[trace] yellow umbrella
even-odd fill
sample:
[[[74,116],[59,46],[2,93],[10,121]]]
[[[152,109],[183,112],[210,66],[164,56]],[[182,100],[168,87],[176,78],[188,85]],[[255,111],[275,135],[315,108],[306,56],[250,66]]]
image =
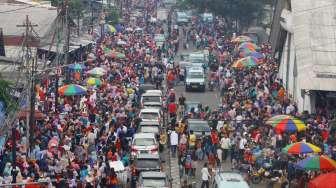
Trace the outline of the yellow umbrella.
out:
[[[106,26],[108,30],[108,32],[115,33],[117,32],[114,26],[107,24],[107,26]]]
[[[86,85],[95,86],[101,86],[102,85],[102,81],[100,79],[92,77],[91,77],[89,78],[88,78],[86,82],[88,84]]]

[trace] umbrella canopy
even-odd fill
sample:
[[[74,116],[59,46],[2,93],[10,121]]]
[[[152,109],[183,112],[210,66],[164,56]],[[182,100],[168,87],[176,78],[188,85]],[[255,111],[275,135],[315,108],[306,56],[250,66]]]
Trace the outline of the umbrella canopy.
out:
[[[66,85],[59,88],[58,91],[61,95],[66,96],[68,96],[83,95],[87,93],[87,89],[85,87],[75,84],[68,84],[70,85]]]
[[[117,53],[116,56],[118,59],[122,59],[126,58],[126,55],[123,53]]]
[[[266,123],[273,126],[276,131],[280,133],[302,131],[306,129],[305,123],[302,121],[294,117],[290,116],[281,116],[278,118],[273,118],[272,120],[268,120]]]
[[[68,66],[68,68],[73,70],[76,71],[80,71],[86,68],[85,67],[83,64],[81,64],[75,63],[77,64],[72,64]]]
[[[276,115],[270,118],[266,121],[266,124],[271,125],[274,123],[272,122],[279,121],[281,119],[287,118],[292,116],[289,115]]]
[[[92,75],[101,76],[106,74],[106,70],[100,67],[95,67],[97,68],[94,68],[87,72],[88,74]]]
[[[312,144],[304,142],[295,142],[297,143],[290,144],[286,146],[286,147],[282,149],[282,151],[291,154],[298,154],[313,153],[317,153],[321,152],[321,149],[318,147]]]
[[[327,171],[335,170],[336,168],[336,162],[325,155],[320,155],[322,156],[312,156],[302,160],[297,163],[296,164],[297,167],[301,169],[308,170],[329,170]]]
[[[258,61],[257,59],[250,56],[244,58],[242,58],[233,63],[232,67],[235,68],[251,68],[256,66]]]
[[[249,54],[250,56],[255,58],[259,60],[266,58],[264,57],[266,56],[262,53],[254,51],[255,52],[252,52]]]
[[[92,77],[88,78],[86,81],[87,85],[94,86],[101,86],[102,85],[102,81],[100,79]]]
[[[118,40],[117,43],[117,45],[126,45],[127,43],[127,42],[122,40]]]
[[[239,36],[233,39],[232,42],[238,43],[249,42],[253,42],[253,41],[250,37],[246,36],[242,36],[244,35],[240,36]]]
[[[250,56],[254,51],[255,53],[255,50],[246,48],[243,48],[238,51],[239,52],[239,56],[241,57],[245,57]]]
[[[117,32],[121,32],[125,29],[124,28],[121,24],[117,24],[116,23],[115,28]]]
[[[117,31],[115,27],[111,25],[107,24],[105,24],[104,28],[106,32],[112,33],[116,33]]]
[[[240,50],[244,49],[248,49],[254,51],[257,49],[259,49],[259,47],[255,44],[251,42],[244,42],[240,44],[238,48]]]
[[[335,188],[336,186],[336,172],[334,172],[330,173],[322,174],[310,181],[308,185],[308,188]]]

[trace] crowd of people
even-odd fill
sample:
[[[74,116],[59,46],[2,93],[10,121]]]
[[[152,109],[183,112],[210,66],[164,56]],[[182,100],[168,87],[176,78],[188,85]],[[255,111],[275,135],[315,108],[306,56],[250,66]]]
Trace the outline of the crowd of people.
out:
[[[317,114],[299,113],[295,102],[285,90],[281,79],[277,78],[279,62],[271,56],[271,46],[267,43],[261,44],[258,52],[264,56],[256,67],[238,69],[231,66],[242,56],[237,49],[240,43],[232,40],[231,36],[223,37],[216,24],[212,27],[207,27],[202,23],[195,23],[186,33],[191,35],[189,45],[201,50],[206,49],[217,59],[218,67],[209,70],[214,72],[213,78],[218,84],[221,97],[221,104],[219,108],[212,109],[207,106],[199,105],[197,109],[192,108],[187,114],[180,115],[179,121],[173,122],[173,133],[171,137],[173,157],[177,146],[182,178],[183,174],[189,177],[196,176],[196,170],[204,160],[210,169],[222,169],[225,162],[230,161],[231,169],[247,172],[258,169],[266,165],[270,166],[273,170],[280,169],[277,181],[270,183],[283,187],[290,183],[294,187],[304,187],[307,182],[319,173],[297,169],[294,165],[298,160],[303,159],[307,155],[298,155],[292,156],[281,153],[281,149],[291,143],[302,141],[314,144],[322,149],[321,153],[335,160],[336,158],[335,126],[329,123],[334,117],[326,108],[317,110]],[[300,132],[278,132],[271,126],[265,123],[269,118],[280,114],[290,115],[303,120],[307,127],[306,131]],[[188,118],[197,118],[209,121],[211,128],[210,136],[203,136],[200,140],[193,131],[188,131]],[[209,175],[213,172],[202,169],[202,186],[209,187]],[[181,96],[178,104],[184,106],[185,97]]]
[[[138,115],[140,108],[140,97],[143,92],[142,85],[160,80],[157,86],[161,86],[168,62],[164,59],[173,59],[175,48],[172,39],[166,40],[162,48],[158,47],[154,40],[154,35],[163,33],[163,25],[158,22],[152,23],[146,18],[156,13],[155,5],[156,1],[144,7],[146,11],[131,23],[124,23],[118,32],[112,33],[106,31],[103,36],[94,36],[96,39],[94,48],[87,52],[85,62],[75,63],[84,65],[77,69],[64,66],[63,73],[59,78],[43,77],[41,82],[36,85],[36,112],[43,113],[41,117],[37,118],[31,130],[27,130],[25,118],[16,120],[14,136],[17,143],[13,143],[13,139],[8,139],[4,148],[0,155],[0,184],[9,184],[14,183],[27,184],[26,187],[44,187],[48,184],[58,187],[111,187],[128,186],[127,181],[121,183],[115,169],[110,165],[110,161],[121,161],[126,168],[126,174],[130,174],[134,167],[130,160],[129,139],[136,133],[136,129],[140,122]],[[60,83],[59,87],[68,84],[75,84],[84,85],[87,89],[84,95],[64,96],[57,90],[56,81]],[[99,83],[87,85],[89,77],[94,77]],[[103,69],[103,73],[89,73],[96,68]],[[26,136],[28,132],[33,133],[32,140]],[[16,150],[16,158],[12,156],[13,146]],[[130,176],[125,178],[130,180]],[[129,11],[133,11],[130,7]]]
[[[328,123],[334,118],[326,109],[319,109],[316,114],[300,114],[295,103],[286,92],[277,74],[279,64],[271,55],[269,44],[262,44],[259,51],[264,55],[262,62],[253,68],[237,69],[231,66],[240,56],[236,48],[238,44],[232,41],[230,36],[223,36],[221,28],[216,20],[209,24],[196,19],[187,27],[173,32],[160,48],[154,40],[154,34],[164,34],[163,24],[159,22],[149,22],[149,17],[155,16],[158,1],[153,1],[143,14],[135,20],[124,23],[121,31],[114,33],[106,33],[103,37],[99,35],[94,47],[87,55],[85,66],[80,70],[70,70],[55,81],[47,77],[37,84],[36,111],[43,113],[43,117],[36,120],[31,131],[27,130],[25,119],[19,119],[14,125],[16,129],[14,135],[16,143],[9,139],[0,155],[0,184],[10,184],[15,180],[19,183],[37,182],[43,180],[57,187],[117,187],[121,183],[114,168],[110,166],[110,161],[121,161],[131,173],[134,167],[130,161],[129,140],[135,133],[140,121],[138,114],[141,107],[140,98],[143,92],[142,84],[151,83],[161,88],[165,79],[168,89],[166,110],[170,118],[169,133],[172,157],[178,157],[182,175],[196,176],[201,163],[203,167],[201,171],[202,187],[208,187],[213,171],[207,169],[224,168],[225,162],[230,160],[232,169],[244,170],[245,165],[254,168],[269,163],[273,168],[281,170],[279,182],[282,187],[289,183],[298,188],[304,187],[305,182],[317,174],[295,169],[293,164],[304,156],[291,156],[281,154],[281,149],[290,143],[301,141],[313,143],[322,149],[322,153],[336,160],[336,128]],[[213,72],[221,96],[220,107],[215,109],[201,105],[186,113],[184,107],[186,99],[183,95],[177,97],[173,89],[175,84],[185,79],[185,72],[175,59],[181,43],[185,48],[206,49],[215,66],[208,70]],[[271,126],[265,125],[265,120],[278,114],[286,114],[301,118],[307,125],[307,131],[294,133],[277,133]],[[86,71],[101,67],[104,71],[99,78],[101,84],[87,86],[86,95],[64,96],[59,94],[54,83],[59,79],[63,85],[70,83],[85,85],[87,80],[91,75]],[[211,129],[209,136],[197,137],[193,131],[188,131],[188,121],[190,117],[209,121]],[[28,131],[33,133],[32,140],[26,136]],[[11,154],[14,146],[16,150],[16,158]],[[130,16],[131,8],[124,14]]]

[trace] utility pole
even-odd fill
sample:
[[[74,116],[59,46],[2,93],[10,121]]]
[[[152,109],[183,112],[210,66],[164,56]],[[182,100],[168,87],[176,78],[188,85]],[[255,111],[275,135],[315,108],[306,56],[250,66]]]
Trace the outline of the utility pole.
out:
[[[4,29],[0,28],[0,56],[5,56],[5,48],[3,34],[3,30]]]
[[[37,27],[39,25],[34,24],[33,26],[30,21],[28,15],[26,15],[26,19],[24,24],[20,25],[17,25],[17,27],[25,27],[25,33],[24,37],[23,46],[25,49],[25,65],[27,69],[27,72],[29,72],[28,77],[28,81],[30,89],[30,101],[29,118],[27,124],[28,124],[27,129],[27,135],[28,139],[27,148],[28,152],[26,153],[30,153],[30,151],[33,141],[34,137],[34,131],[33,127],[35,123],[35,88],[35,76],[36,66],[37,62],[35,62],[35,59],[31,59],[31,42],[33,43],[32,37],[32,33],[33,27]],[[16,142],[15,138],[13,138],[13,152],[12,150],[13,160],[13,169],[16,169],[16,164],[14,161],[16,161]],[[13,176],[13,181],[15,184],[16,180],[16,176],[14,171]],[[16,137],[15,136],[15,126],[12,131],[12,137]]]

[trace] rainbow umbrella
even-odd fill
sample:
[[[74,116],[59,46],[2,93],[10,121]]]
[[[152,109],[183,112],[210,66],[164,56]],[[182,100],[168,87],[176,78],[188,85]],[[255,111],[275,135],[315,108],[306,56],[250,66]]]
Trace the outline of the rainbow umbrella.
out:
[[[242,43],[238,46],[238,50],[247,49],[252,50],[250,51],[255,51],[260,48],[255,44],[251,42],[244,42]]]
[[[80,71],[86,68],[85,67],[85,66],[81,64],[75,63],[76,64],[72,64],[68,66],[68,68],[73,70],[76,71]]]
[[[102,85],[102,81],[100,79],[92,77],[88,78],[86,81],[87,85],[94,86],[101,86]]]
[[[83,95],[87,93],[87,89],[85,87],[75,84],[68,84],[70,85],[66,85],[59,88],[58,91],[61,95],[66,96],[68,96]]]
[[[291,154],[298,154],[315,153],[320,153],[321,151],[322,150],[318,147],[312,144],[304,142],[297,142],[287,145],[284,149],[283,147],[282,151]]]
[[[275,118],[266,122],[267,124],[272,125],[275,130],[281,133],[286,132],[291,132],[302,131],[306,129],[305,123],[302,121],[294,117],[290,116],[281,116],[281,118]]]
[[[249,42],[253,42],[253,41],[250,37],[246,36],[242,36],[244,35],[240,36],[239,36],[232,40],[232,42],[238,43]]]
[[[292,116],[289,115],[276,115],[272,117],[267,120],[266,123],[267,125],[271,125],[275,122],[279,122],[281,120],[285,118],[288,118]]]
[[[106,70],[100,67],[95,67],[97,68],[92,69],[86,73],[89,73],[87,74],[98,76],[102,76],[106,74]]]
[[[332,159],[325,155],[318,156],[312,156],[302,160],[295,164],[298,168],[305,170],[329,170],[327,171],[335,170],[336,168],[336,162]]]
[[[249,54],[250,56],[255,58],[259,60],[266,58],[264,57],[266,56],[262,53],[254,51],[255,52],[252,52]]]
[[[245,57],[249,56],[254,52],[256,51],[254,50],[252,50],[247,48],[243,48],[238,51],[239,52],[239,56],[241,57]]]
[[[238,60],[235,62],[234,63],[232,66],[234,68],[251,68],[256,66],[258,61],[257,59],[250,56],[247,57],[243,58],[242,58]]]
[[[105,29],[104,27],[105,31],[106,31],[110,33],[116,33],[117,31],[114,26],[107,24],[105,24]]]

